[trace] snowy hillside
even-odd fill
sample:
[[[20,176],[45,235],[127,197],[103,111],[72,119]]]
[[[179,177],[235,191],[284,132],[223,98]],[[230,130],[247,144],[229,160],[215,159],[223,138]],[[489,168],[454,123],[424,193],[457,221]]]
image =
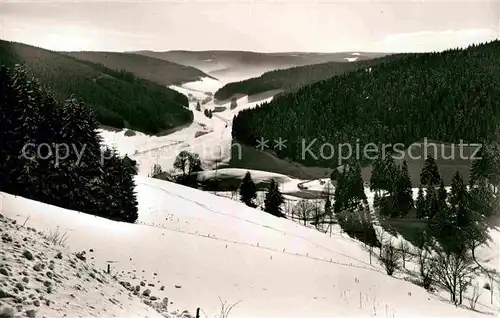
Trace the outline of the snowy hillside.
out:
[[[360,243],[340,234],[338,228],[330,236],[285,219],[279,219],[225,198],[155,179],[136,177],[139,206],[139,224],[120,223],[73,211],[65,210],[7,194],[2,194],[2,214],[20,223],[26,220],[39,231],[68,231],[67,243],[73,251],[92,250],[93,261],[97,268],[104,268],[109,262],[113,272],[124,274],[133,287],[144,280],[155,282],[154,292],[159,299],[166,297],[174,301],[172,308],[195,310],[198,306],[211,318],[219,311],[219,297],[229,303],[241,302],[231,311],[231,317],[354,317],[375,315],[386,317],[482,317],[480,313],[454,307],[440,297],[406,281],[389,277],[375,261],[370,266],[368,253]],[[157,289],[159,285],[165,285],[164,290]]]
[[[85,316],[98,317],[118,317],[128,315],[144,317],[172,317],[167,313],[168,300],[163,301],[162,308],[163,315],[141,301],[141,295],[134,295],[118,282],[119,273],[108,274],[103,270],[105,266],[95,267],[91,250],[87,253],[72,253],[65,245],[65,233],[56,231],[38,232],[32,227],[30,219],[26,219],[21,222],[8,219],[0,214],[0,228],[2,242],[0,272],[0,317],[20,317],[17,315],[25,315],[29,317],[81,317]]]

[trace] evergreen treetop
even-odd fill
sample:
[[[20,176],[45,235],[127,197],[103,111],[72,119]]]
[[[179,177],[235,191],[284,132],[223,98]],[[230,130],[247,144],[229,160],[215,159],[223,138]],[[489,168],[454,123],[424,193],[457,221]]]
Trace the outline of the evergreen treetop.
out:
[[[433,156],[432,155],[428,155],[425,161],[424,166],[420,175],[421,183],[422,184],[429,187],[434,187],[440,184],[441,179],[436,162]]]
[[[279,189],[278,183],[273,179],[271,179],[269,184],[268,191],[265,198],[264,205],[265,203],[264,211],[265,211],[275,216],[280,217],[284,217],[283,212],[282,214],[281,206],[284,202],[284,198]]]
[[[251,173],[247,171],[240,185],[239,192],[240,196],[240,200],[248,206],[253,207],[256,205],[252,202],[257,198],[257,188],[251,177]]]

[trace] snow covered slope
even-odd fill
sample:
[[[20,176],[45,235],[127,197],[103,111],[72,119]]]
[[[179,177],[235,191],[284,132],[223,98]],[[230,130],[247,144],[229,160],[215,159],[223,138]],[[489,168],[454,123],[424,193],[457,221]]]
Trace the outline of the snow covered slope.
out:
[[[115,222],[85,214],[58,208],[2,193],[2,214],[21,222],[29,218],[29,224],[43,231],[53,230],[68,231],[67,243],[75,250],[93,250],[94,262],[99,269],[111,261],[113,272],[130,273],[128,278],[133,286],[146,279],[159,281],[154,291],[160,299],[164,297],[174,300],[172,307],[193,311],[200,306],[208,317],[214,317],[219,308],[219,297],[231,303],[242,301],[231,311],[231,317],[363,317],[376,315],[386,317],[483,317],[480,313],[456,308],[440,298],[411,283],[387,276],[377,264],[370,265],[368,254],[360,243],[339,234],[338,229],[330,236],[286,220],[277,218],[239,203],[204,192],[159,180],[136,177],[139,206],[139,225]],[[165,286],[163,291],[157,289],[160,284]]]
[[[84,260],[83,256],[77,256],[64,247],[64,233],[53,232],[48,238],[30,227],[30,219],[17,223],[4,217],[0,213],[1,247],[0,254],[2,259],[0,266],[0,317],[17,317],[22,314],[31,317],[63,317],[121,317],[127,316],[146,317],[163,317],[152,308],[142,303],[140,297],[132,295],[111,275],[106,274],[102,268],[96,268],[91,261]],[[55,233],[61,234],[58,238]]]

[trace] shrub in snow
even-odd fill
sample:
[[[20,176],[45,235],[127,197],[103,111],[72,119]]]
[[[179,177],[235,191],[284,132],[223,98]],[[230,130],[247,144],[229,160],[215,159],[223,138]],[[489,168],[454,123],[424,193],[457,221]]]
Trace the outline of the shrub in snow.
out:
[[[126,136],[134,136],[136,135],[135,131],[127,129],[125,133],[123,134]]]
[[[48,241],[55,245],[57,245],[65,247],[68,236],[67,231],[63,233],[58,229],[54,231],[50,230],[49,232],[45,237]]]
[[[232,98],[230,104],[230,109],[232,110],[236,108],[237,106],[237,100],[236,98]]]
[[[380,261],[381,261],[388,275],[392,276],[398,267],[399,265],[400,254],[398,250],[391,244],[393,243],[388,243],[390,244],[383,247],[382,256],[380,257]]]
[[[219,298],[221,305],[220,312],[218,316],[218,317],[223,318],[228,318],[230,314],[230,313],[236,305],[238,305],[241,301],[231,304],[228,304],[227,301],[223,301],[219,296]]]
[[[35,318],[36,316],[36,310],[32,309],[28,310],[25,313],[27,317],[31,318]]]
[[[13,308],[5,306],[1,306],[3,307],[0,307],[0,318],[14,318],[15,316],[15,311]]]
[[[26,250],[23,252],[23,256],[27,259],[29,260],[33,260],[34,259],[33,255],[30,251]]]
[[[163,172],[162,167],[158,164],[154,164],[151,171],[150,176],[150,177],[155,178]]]

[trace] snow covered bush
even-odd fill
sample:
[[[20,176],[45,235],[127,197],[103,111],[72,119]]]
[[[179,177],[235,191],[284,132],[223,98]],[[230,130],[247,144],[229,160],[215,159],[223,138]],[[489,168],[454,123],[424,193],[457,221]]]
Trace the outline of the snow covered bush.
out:
[[[393,245],[391,240],[387,245],[382,247],[382,255],[380,258],[380,260],[389,276],[392,276],[396,270],[399,266],[400,253]]]
[[[3,307],[0,307],[0,318],[14,318],[15,316],[15,312],[13,308],[5,306],[1,306]]]

